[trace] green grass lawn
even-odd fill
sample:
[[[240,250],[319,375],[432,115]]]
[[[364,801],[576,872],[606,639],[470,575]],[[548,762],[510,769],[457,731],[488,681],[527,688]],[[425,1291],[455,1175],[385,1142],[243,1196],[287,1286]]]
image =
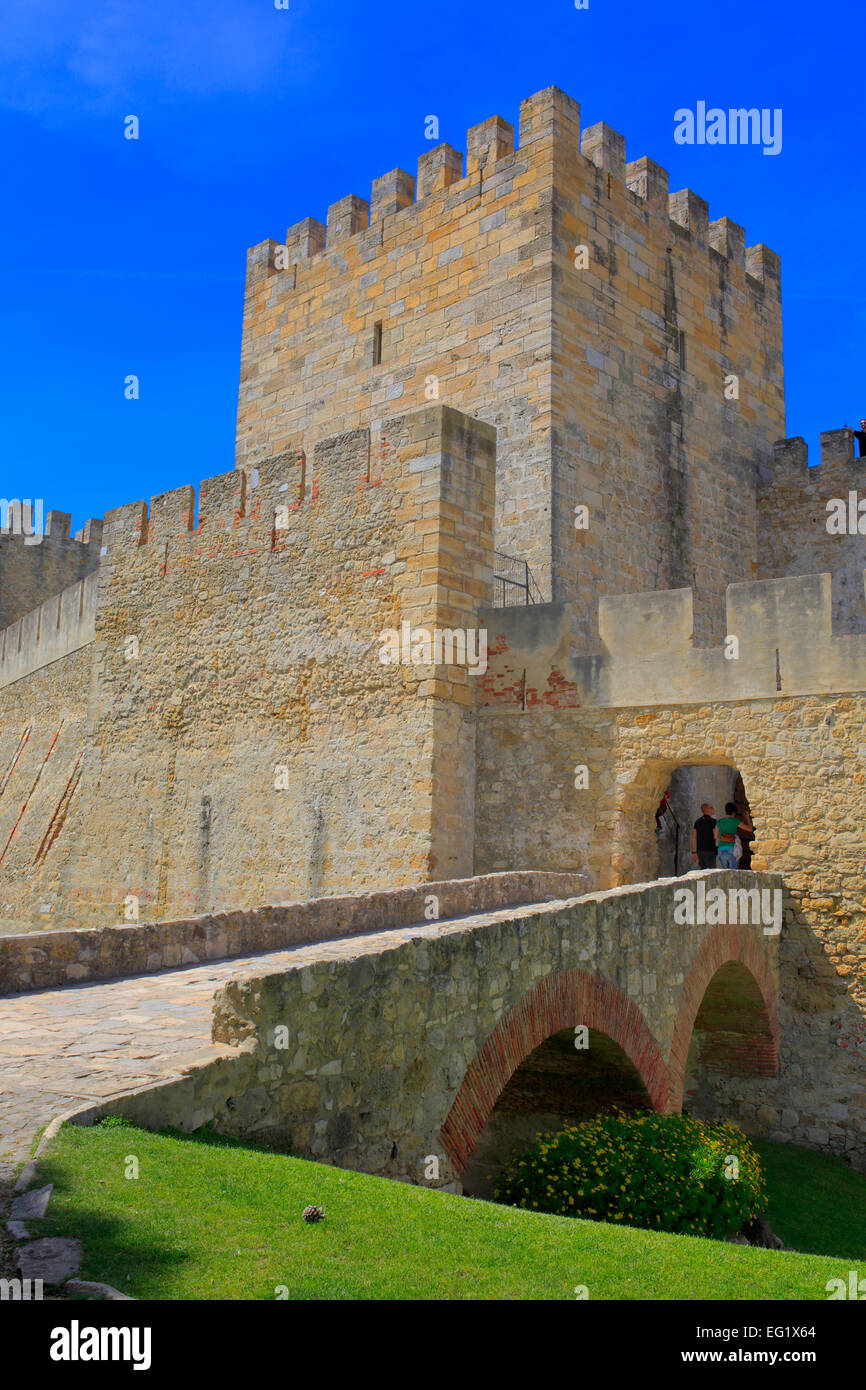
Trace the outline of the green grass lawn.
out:
[[[767,1217],[774,1230],[793,1251],[836,1255],[863,1262],[862,1276],[866,1278],[866,1177],[853,1171],[841,1160],[831,1155],[809,1151],[798,1147],[751,1139],[766,1172],[769,1198]]]
[[[152,1133],[129,1127],[65,1127],[40,1161],[37,1182],[54,1182],[55,1192],[39,1235],[76,1235],[85,1243],[82,1277],[106,1281],[139,1299],[274,1299],[281,1285],[292,1299],[574,1299],[576,1286],[586,1285],[590,1299],[827,1299],[826,1280],[847,1275],[860,1259],[866,1276],[866,1178],[854,1174],[838,1159],[787,1146],[758,1144],[767,1169],[772,1225],[794,1251],[776,1252],[521,1211],[301,1160],[203,1134]],[[311,1202],[325,1207],[326,1220],[309,1225],[300,1214]],[[125,1178],[127,1155],[139,1159],[139,1178]]]

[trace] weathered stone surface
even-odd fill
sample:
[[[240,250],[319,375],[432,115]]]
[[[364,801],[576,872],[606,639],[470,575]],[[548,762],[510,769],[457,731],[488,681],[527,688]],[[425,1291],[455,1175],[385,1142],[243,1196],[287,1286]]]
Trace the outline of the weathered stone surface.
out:
[[[90,1300],[123,1301],[135,1301],[125,1294],[105,1283],[99,1282],[70,1279],[66,1282],[64,1291],[70,1298],[82,1298]]]
[[[65,1238],[51,1237],[37,1240],[19,1248],[14,1256],[23,1278],[41,1278],[46,1285],[60,1284],[80,1268],[82,1247],[79,1240]]]
[[[256,972],[254,962],[216,994],[212,1035],[216,1042],[248,1049],[237,1062],[228,1056],[174,1083],[110,1102],[111,1111],[156,1126],[197,1115],[224,1132],[259,1137],[311,1157],[422,1182],[426,1155],[443,1154],[437,1186],[457,1180],[503,1084],[531,1050],[552,1032],[581,1022],[610,1034],[634,1061],[654,1106],[678,1109],[683,1097],[693,1029],[708,983],[727,962],[753,981],[755,1005],[745,1024],[735,1013],[723,1024],[730,1034],[747,1027],[747,1063],[739,1069],[746,1085],[785,1089],[776,1072],[779,938],[748,922],[728,928],[676,923],[673,910],[676,885],[709,882],[731,889],[743,879],[769,891],[780,883],[775,876],[716,873],[599,893],[547,905],[535,905],[299,948],[274,971]],[[655,974],[679,984],[663,991],[655,988]],[[635,969],[651,955],[654,970]]]
[[[583,873],[516,871],[458,880],[425,883],[416,887],[315,899],[309,901],[177,921],[63,932],[59,931],[0,936],[0,995],[54,987],[70,979],[109,979],[160,970],[183,964],[243,955],[405,925],[424,919],[435,900],[437,916],[444,918],[523,903],[571,896],[587,884]],[[80,958],[76,967],[65,965],[71,955]]]
[[[187,486],[152,500],[108,513],[100,565],[85,610],[91,630],[86,646],[61,659],[52,644],[44,662],[39,654],[60,630],[51,613],[30,615],[0,648],[0,758],[11,779],[0,807],[4,860],[0,914],[5,930],[98,925],[254,908],[363,887],[380,888],[471,876],[474,745],[472,677],[465,662],[383,664],[381,633],[425,624],[439,632],[476,631],[478,603],[492,593],[495,429],[442,403],[422,403],[408,414],[378,416],[376,436],[359,428],[309,440],[308,455],[276,458],[250,472],[203,483],[197,531],[190,530],[192,492]],[[162,964],[179,964],[208,950],[202,929],[199,940],[162,948]],[[171,786],[199,785],[191,836],[185,795],[165,794],[166,767]],[[76,974],[94,964],[71,946],[63,964]],[[338,796],[326,772],[335,760],[346,774]],[[22,973],[25,981],[38,973],[38,945]],[[10,668],[23,654],[36,665],[29,674]],[[392,552],[405,562],[400,574],[381,563]],[[207,675],[191,675],[206,649]],[[191,685],[178,675],[189,657]],[[158,801],[169,817],[152,819]]]
[[[14,623],[46,601],[55,598],[62,591],[80,582],[97,569],[99,564],[102,522],[89,522],[87,539],[82,533],[74,539],[68,535],[48,528],[40,543],[33,545],[23,533],[0,532],[0,630]],[[28,529],[33,529],[33,517],[24,523]]]
[[[754,1127],[856,1157],[863,1151],[866,988],[862,863],[866,794],[866,619],[860,527],[831,536],[821,504],[857,486],[852,430],[822,435],[822,464],[807,475],[803,441],[785,439],[779,259],[685,189],[666,198],[666,172],[644,156],[625,164],[623,137],[602,123],[580,136],[579,106],[551,88],[522,103],[518,149],[500,117],[470,132],[467,166],[449,145],[421,156],[418,201],[402,169],[377,180],[372,224],[363,197],[339,197],[324,228],[309,218],[250,252],[245,300],[236,471],[201,483],[197,525],[191,486],[117,508],[74,543],[59,512],[41,546],[0,538],[0,612],[15,619],[0,635],[0,931],[32,934],[0,954],[0,993],[43,989],[407,926],[405,914],[378,922],[336,894],[403,884],[411,913],[447,879],[522,865],[587,873],[591,890],[647,881],[657,869],[652,813],[673,769],[708,763],[741,771],[758,830],[755,865],[782,872],[788,897],[780,957],[780,1076],[706,1075],[701,1095]],[[388,1031],[399,1020],[408,1038],[437,1006],[426,983],[401,1011],[389,993],[370,1035],[375,1104],[392,1103],[399,1083],[428,1142],[445,1082],[456,1089],[480,1042],[468,1034],[454,1052],[437,1022],[424,1057]],[[302,1144],[349,1151],[361,1141],[346,1057],[321,1048],[315,1028],[293,1039],[291,1096]],[[282,1060],[201,1058],[194,1077],[173,1078],[163,1094],[188,1127],[219,1103],[252,1126],[263,1091],[275,1131],[292,1130],[289,1094],[276,1097]],[[681,990],[680,962],[663,969],[666,922],[622,923],[621,961],[595,980],[659,1002]],[[379,660],[381,635],[406,623],[490,637],[488,670]],[[491,1014],[513,1001],[526,941],[504,930],[476,940],[477,962],[497,979]],[[114,1094],[131,1078],[112,1058],[102,1077],[65,1075],[57,1105]],[[490,606],[504,569],[528,584],[520,613]],[[32,1117],[30,1078],[16,1075],[12,1099],[15,1145]],[[341,983],[355,997],[377,992],[378,972],[361,960]],[[261,1018],[251,1005],[223,1022],[245,1044],[258,1040]],[[320,1003],[326,969],[302,973],[301,1008]],[[419,947],[410,971],[435,976],[442,946]],[[375,1125],[363,1142],[376,1165],[392,1147]],[[568,968],[594,970],[594,945],[580,942]],[[469,992],[467,962],[437,988]],[[327,1086],[333,1111],[312,1114]],[[244,1070],[236,1095],[219,1090]]]
[[[44,1217],[47,1210],[54,1184],[49,1184],[38,1189],[33,1189],[16,1197],[13,1201],[10,1211],[11,1218],[19,1220],[36,1219]]]
[[[770,475],[771,485],[761,490],[758,500],[759,527],[762,538],[758,576],[787,575],[810,575],[832,572],[832,621],[838,633],[866,633],[866,609],[863,602],[863,540],[856,523],[852,531],[848,525],[849,499],[853,491],[856,500],[863,492],[863,459],[855,456],[853,431],[847,428],[821,435],[821,458],[810,467],[808,447],[802,438],[779,439],[775,446]],[[845,516],[845,530],[827,528],[834,498]]]

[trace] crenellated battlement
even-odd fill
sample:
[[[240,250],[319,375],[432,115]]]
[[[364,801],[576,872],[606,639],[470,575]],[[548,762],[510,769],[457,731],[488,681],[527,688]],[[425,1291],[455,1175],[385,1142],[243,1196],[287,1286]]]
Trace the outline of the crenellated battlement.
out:
[[[694,582],[699,593],[750,572],[756,560],[753,477],[784,428],[779,258],[762,244],[747,247],[743,227],[726,216],[711,222],[706,202],[687,189],[670,193],[667,169],[641,152],[629,160],[624,137],[603,122],[581,129],[580,107],[563,92],[551,87],[521,102],[518,131],[498,114],[470,128],[459,149],[445,142],[423,151],[415,169],[393,168],[359,190],[250,250],[244,314],[236,460],[243,470],[323,436],[439,400],[497,429],[497,549],[527,561],[544,596],[583,595],[592,610],[610,572],[623,572],[629,588]],[[573,542],[573,505],[610,493],[610,483],[620,495],[620,530],[598,527],[586,536],[590,563]],[[712,535],[743,535],[746,552],[718,551]],[[729,375],[737,378],[739,407],[723,395]]]
[[[278,550],[280,532],[323,511],[357,504],[359,493],[382,483],[382,467],[387,450],[382,429],[373,450],[369,428],[324,438],[304,449],[302,441],[261,463],[207,478],[198,485],[187,484],[107,511],[103,531],[104,551],[111,555],[122,549],[153,548],[164,542],[187,540],[199,546],[198,554],[207,555],[209,546],[226,537],[240,536],[245,545],[251,534]]]
[[[99,566],[103,522],[92,518],[73,538],[70,534],[71,515],[51,509],[45,517],[43,530],[42,503],[11,501],[0,507],[0,518],[5,523],[0,532],[0,631],[34,610],[41,604],[92,573]]]
[[[0,772],[14,792],[0,797],[0,850],[6,899],[31,900],[36,924],[61,892],[64,912],[116,913],[128,893],[160,918],[177,898],[267,901],[275,891],[298,893],[328,874],[358,875],[376,854],[387,878],[399,857],[410,882],[435,862],[450,872],[472,856],[472,800],[448,781],[455,758],[473,777],[473,676],[465,661],[387,663],[381,659],[382,634],[422,625],[438,630],[476,629],[478,605],[492,596],[495,430],[442,403],[317,438],[311,428],[291,448],[253,467],[187,484],[107,512],[99,571],[0,633]],[[432,809],[394,828],[394,796]],[[338,764],[346,770],[338,792],[329,771]],[[70,870],[58,890],[57,864]],[[92,907],[74,901],[79,889]]]
[[[103,523],[101,519],[88,519],[84,526],[71,537],[71,514],[49,509],[45,517],[44,533],[39,532],[39,510],[29,498],[20,502],[4,500],[4,504],[0,504],[2,519],[0,526],[0,541],[18,540],[30,546],[41,545],[47,542],[55,547],[65,541],[86,546],[100,544]]]
[[[646,155],[627,162],[625,137],[602,121],[581,131],[580,150],[584,158],[609,176],[608,197],[613,183],[625,187],[635,200],[644,206],[647,215],[673,224],[671,229],[686,233],[695,245],[703,245],[735,267],[741,268],[751,280],[778,295],[780,291],[780,257],[761,242],[747,248],[744,228],[725,216],[710,222],[707,202],[688,188],[669,193],[669,175],[667,170]]]
[[[8,686],[25,676],[66,656],[89,644],[94,639],[99,587],[99,574],[98,570],[65,589],[0,632],[0,689]]]
[[[826,487],[835,478],[847,480],[860,470],[866,461],[855,449],[855,432],[852,427],[846,426],[820,433],[820,461],[810,466],[808,445],[802,437],[793,437],[777,441],[774,447],[772,484],[779,486],[789,485]]]
[[[761,242],[747,248],[744,228],[725,216],[710,222],[707,202],[688,189],[670,192],[668,171],[647,156],[627,161],[625,137],[602,121],[580,131],[580,106],[557,88],[542,90],[521,103],[518,146],[513,127],[498,114],[467,130],[465,154],[445,142],[423,152],[418,159],[416,176],[398,167],[373,180],[369,200],[357,194],[344,195],[328,208],[325,224],[309,216],[288,228],[283,242],[268,238],[248,251],[248,290],[276,271],[291,271],[293,286],[299,287],[297,271],[317,258],[345,251],[347,242],[360,238],[362,260],[368,259],[382,243],[384,219],[426,217],[444,226],[464,204],[467,211],[477,212],[478,200],[495,201],[515,175],[523,172],[554,138],[575,145],[572,151],[588,170],[592,167],[607,175],[606,197],[613,197],[615,189],[675,233],[730,263],[729,269],[740,269],[750,282],[778,296],[780,292],[780,258]]]
[[[833,575],[833,620],[838,631],[866,633],[866,614],[863,609],[864,536],[866,532],[866,492],[863,457],[855,448],[855,431],[847,426],[820,434],[820,461],[810,466],[807,444],[800,436],[777,441],[757,495],[758,528],[761,539],[759,576],[811,574],[829,569]]]
[[[90,565],[90,573],[41,603],[31,604],[25,613],[0,629],[0,689],[89,644],[96,637],[101,574],[108,585],[126,570],[129,581],[164,584],[193,563],[200,565],[242,557],[268,556],[288,548],[293,529],[323,512],[357,506],[358,491],[369,479],[369,432],[365,430],[357,446],[356,467],[332,472],[326,462],[335,440],[324,440],[311,447],[311,468],[306,470],[304,450],[287,452],[254,469],[236,470],[202,480],[197,491],[190,483],[107,511],[104,521],[90,521],[72,542],[67,514],[48,513],[49,528],[40,545],[26,547],[22,536],[0,536],[0,577],[11,576],[21,587],[30,554],[41,555],[43,569],[53,550],[74,548]],[[165,602],[165,588],[153,601]]]
[[[485,611],[491,655],[481,703],[504,709],[516,702],[515,673],[522,673],[519,690],[521,707],[575,708],[585,706],[621,707],[696,704],[866,690],[866,634],[834,634],[831,609],[831,575],[819,574],[733,584],[726,591],[726,637],[721,647],[703,648],[694,646],[694,597],[691,589],[607,596],[599,604],[600,651],[584,659],[572,656],[579,617],[573,605],[558,604]],[[866,601],[866,573],[860,569],[860,606]]]
[[[218,640],[229,621],[226,611],[255,594],[275,613],[306,610],[314,627],[323,609],[341,613],[346,643],[371,649],[372,631],[390,625],[379,609],[426,617],[441,609],[446,622],[467,617],[490,592],[496,431],[445,406],[431,405],[422,410],[337,434],[285,451],[254,467],[209,477],[196,488],[189,484],[106,511],[99,569],[85,580],[38,606],[0,632],[0,687],[7,686],[96,639],[128,662],[123,643],[173,621],[179,611],[193,628],[199,619]],[[430,545],[441,529],[448,533],[440,551]],[[465,466],[455,467],[455,459],[466,454]]]
[[[692,802],[749,799],[756,833],[754,866],[783,873],[790,900],[773,917],[789,1004],[772,1065],[749,1079],[725,1028],[743,1000],[744,919],[735,915],[687,983],[683,1029],[670,1000],[669,924],[656,914],[641,959],[616,950],[616,971],[662,1006],[663,1043],[703,1105],[722,1099],[726,1058],[743,1120],[779,1113],[789,1138],[855,1152],[843,1117],[865,1098],[850,1085],[864,999],[861,823],[866,806],[866,502],[854,430],[823,433],[820,464],[810,469],[804,440],[786,438],[779,257],[687,187],[671,192],[668,171],[604,122],[582,128],[579,104],[552,87],[521,103],[518,130],[498,114],[422,152],[413,171],[396,166],[248,252],[235,469],[118,506],[71,538],[69,515],[50,511],[42,537],[21,507],[0,542],[0,931],[148,923],[145,969],[182,964],[176,945],[160,957],[158,924],[188,912],[191,940],[216,910],[225,956],[247,907],[408,884],[431,905],[442,882],[520,866],[588,873],[594,887],[617,889],[687,869]],[[666,786],[676,832],[652,817]],[[738,140],[759,113],[729,111]],[[65,978],[83,975],[65,941]]]

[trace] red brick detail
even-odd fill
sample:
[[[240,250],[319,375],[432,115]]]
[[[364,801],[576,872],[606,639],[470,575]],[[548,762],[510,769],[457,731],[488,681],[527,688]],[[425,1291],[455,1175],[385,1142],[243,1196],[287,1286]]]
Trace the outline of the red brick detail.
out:
[[[579,708],[581,704],[577,684],[567,680],[557,668],[551,668],[547,676],[546,688],[539,690],[536,686],[528,685],[524,688],[524,672],[522,667],[510,665],[506,660],[497,660],[509,652],[504,636],[500,634],[493,645],[488,638],[488,667],[486,673],[476,683],[478,703],[482,707],[493,705],[525,704],[526,708],[546,707],[561,709]]]
[[[733,961],[739,962],[749,971],[760,991],[766,1012],[769,1039],[754,1039],[755,1065],[751,1074],[775,1075],[778,1067],[778,999],[767,956],[752,929],[728,925],[712,928],[698,951],[683,989],[668,1064],[670,1083],[669,1109],[677,1111],[682,1107],[686,1066],[695,1022],[704,996],[713,977],[721,967]]]
[[[747,1077],[759,1075],[771,1076],[776,1074],[776,1042],[769,1036],[720,1033],[705,1040],[701,1053],[701,1065],[712,1072],[733,1076]]]
[[[441,1131],[440,1140],[458,1175],[463,1171],[494,1106],[511,1075],[542,1042],[560,1030],[581,1024],[605,1034],[619,1045],[636,1067],[656,1111],[667,1109],[670,1082],[661,1049],[648,1028],[637,1005],[607,980],[575,969],[550,975],[538,983],[501,1019],[468,1068]]]

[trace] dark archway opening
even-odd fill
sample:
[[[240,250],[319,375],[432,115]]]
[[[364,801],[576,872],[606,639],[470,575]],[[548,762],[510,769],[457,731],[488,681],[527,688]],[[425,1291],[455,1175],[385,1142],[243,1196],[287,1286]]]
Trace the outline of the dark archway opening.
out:
[[[760,988],[747,968],[738,962],[729,962],[718,970],[709,983],[695,1020],[686,1069],[683,1102],[683,1110],[703,1120],[716,1120],[725,1117],[731,1110],[730,1082],[735,1078],[772,1076],[776,1074],[776,1043]]]
[[[621,1047],[603,1033],[589,1029],[586,1049],[575,1048],[575,1029],[565,1029],[552,1035],[536,1048],[514,1072],[498,1098],[461,1178],[464,1192],[477,1197],[492,1198],[496,1175],[513,1159],[529,1149],[541,1134],[551,1132],[616,1108],[632,1113],[654,1109],[638,1071]]]
[[[713,806],[715,820],[725,814],[725,804],[734,803],[738,817],[747,820],[751,819],[751,810],[741,774],[730,765],[684,765],[674,768],[668,776],[655,817],[658,857],[657,876],[661,878],[677,877],[700,867],[692,858],[691,841],[695,823],[702,814],[702,804],[708,802]],[[751,868],[751,849],[755,835],[744,830],[738,834],[742,853],[737,868],[746,869]]]

